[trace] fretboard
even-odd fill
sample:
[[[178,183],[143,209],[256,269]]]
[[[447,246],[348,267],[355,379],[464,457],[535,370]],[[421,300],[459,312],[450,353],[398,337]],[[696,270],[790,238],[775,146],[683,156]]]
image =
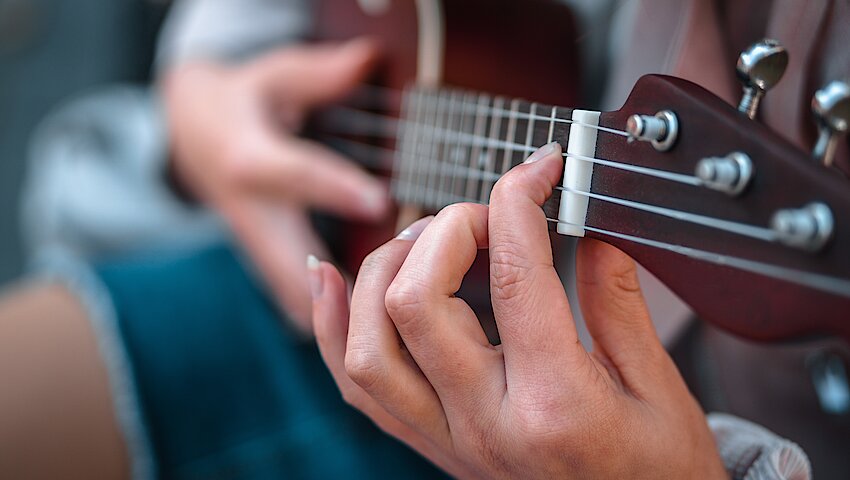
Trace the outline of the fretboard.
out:
[[[418,205],[433,210],[458,202],[489,203],[490,194],[495,183],[504,173],[522,162],[539,147],[555,140],[565,142],[569,134],[572,109],[539,104],[453,89],[428,90],[424,89],[409,89],[404,92],[393,173],[393,194],[401,203]],[[557,209],[557,198],[550,199],[548,207]]]

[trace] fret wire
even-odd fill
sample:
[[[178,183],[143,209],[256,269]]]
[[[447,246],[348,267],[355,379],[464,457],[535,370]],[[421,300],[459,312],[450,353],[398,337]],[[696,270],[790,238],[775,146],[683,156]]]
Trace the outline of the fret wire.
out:
[[[456,95],[457,91],[454,90],[449,93],[448,108],[446,114],[446,127],[449,131],[441,148],[441,156],[442,163],[440,167],[440,180],[439,193],[437,196],[437,204],[443,204],[443,197],[449,193],[446,190],[446,182],[449,178],[445,171],[451,166],[451,158],[449,155],[449,150],[451,147],[453,137],[457,135],[457,128],[454,127],[455,105],[457,100]]]
[[[446,148],[451,142],[451,137],[457,133],[452,127],[452,116],[455,99],[454,98],[455,91],[453,90],[446,93],[444,102],[445,110],[442,117],[447,131],[446,135],[442,137],[442,142],[437,144],[437,159],[439,162],[438,176],[436,184],[437,193],[434,197],[434,203],[437,205],[441,204],[445,195],[444,183],[446,179],[446,169],[448,165],[446,154]]]
[[[549,128],[548,133],[548,139],[547,143],[553,142],[554,138],[554,129],[557,111],[557,107],[552,107],[550,118]]]
[[[498,155],[498,146],[502,120],[503,116],[492,116],[490,124],[490,133],[489,138],[491,141],[484,158],[486,161],[485,171],[490,172],[495,172],[496,164],[496,158]],[[490,195],[494,183],[484,180],[481,185],[480,196],[482,204],[488,204]],[[505,101],[505,97],[497,97],[494,104],[499,110],[503,108]]]
[[[417,189],[417,197],[418,203],[424,202],[424,189],[427,185],[427,171],[421,159],[427,154],[427,150],[430,143],[430,135],[434,132],[428,128],[434,105],[428,99],[429,93],[423,90],[421,102],[422,106],[422,111],[418,128],[418,142],[417,147],[413,153],[415,160],[417,176],[418,176]]]
[[[704,183],[698,178],[694,176],[661,170],[605,159],[591,157],[575,154],[571,154],[563,153],[564,157],[569,156],[576,159],[593,163],[609,167],[633,172],[690,185],[695,186],[702,186]],[[497,146],[501,149],[510,149],[530,154],[537,150],[533,147],[528,147],[524,145],[486,138],[482,136],[459,134],[458,136],[460,142],[468,143],[478,147],[486,147]],[[445,134],[445,132],[435,132],[438,134]]]
[[[393,178],[398,181],[406,176],[409,169],[407,162],[408,158],[405,152],[406,146],[410,136],[410,126],[406,124],[402,124],[398,137],[396,154],[394,155],[393,170]],[[410,114],[411,103],[415,101],[413,95],[403,94],[402,99],[401,114],[402,118],[407,118]],[[410,191],[397,192],[399,198],[406,202],[411,200],[409,199]],[[394,183],[397,189],[401,183]]]
[[[344,125],[335,125],[334,133],[344,133],[354,135],[362,135],[391,138],[396,138],[403,123],[412,123],[410,121],[363,111],[336,107],[337,112],[349,115],[348,120]],[[624,136],[629,136],[625,132],[577,121],[561,119],[555,119],[555,123],[573,124],[604,132],[612,133]],[[533,124],[535,120],[552,120],[551,116],[530,115],[517,111],[517,120],[528,120]],[[378,120],[384,123],[380,128],[373,130],[365,130],[355,124],[359,122],[366,122]],[[508,117],[510,112],[504,111]],[[469,112],[468,108],[463,110]]]
[[[438,167],[430,170],[430,173],[428,185],[431,192],[437,192],[439,187],[439,167],[441,164],[441,160],[439,156],[441,143],[444,142],[447,136],[450,132],[441,125],[444,119],[445,112],[447,109],[447,99],[445,96],[445,91],[439,91],[437,94],[437,103],[434,126],[435,126],[435,133],[432,137],[431,148],[429,156],[430,160],[432,166]],[[433,194],[429,192],[426,196],[426,205],[438,204]],[[446,132],[442,135],[438,132]]]
[[[426,116],[426,107],[423,105],[425,93],[417,90],[416,109],[416,120],[411,142],[409,142],[408,153],[410,157],[409,166],[410,171],[409,175],[411,179],[410,185],[415,188],[410,193],[410,200],[417,203],[421,202],[419,188],[416,186],[422,184],[421,172],[417,154],[422,148],[422,144],[425,138],[422,129]]]
[[[436,172],[432,167],[439,161],[435,157],[436,146],[439,140],[443,135],[440,134],[441,130],[438,125],[441,112],[441,103],[439,100],[439,92],[435,92],[436,100],[432,106],[431,122],[426,123],[425,128],[431,130],[431,134],[427,137],[429,140],[426,152],[424,156],[420,161],[426,170],[426,178],[425,185],[427,189],[424,196],[424,203],[429,206],[431,199],[431,192],[434,191]]]
[[[526,136],[525,147],[526,152],[532,148],[534,130],[533,125],[534,127],[536,112],[538,107],[538,103],[532,103],[530,107],[530,113],[528,121]]]
[[[511,101],[511,114],[509,118],[506,140],[509,143],[515,141],[515,135],[517,124],[517,116],[520,101],[517,98]],[[504,156],[502,160],[502,167],[500,170],[502,174],[506,173],[513,165],[513,151],[506,148],[504,151]]]
[[[485,113],[490,103],[490,97],[484,94],[480,94],[478,101],[479,108],[476,113],[475,128],[473,138],[482,138],[486,131],[487,123]],[[477,165],[481,150],[481,144],[471,143],[470,153],[467,164],[470,169],[475,169]],[[465,196],[469,198],[476,198],[478,195],[478,185],[471,177],[467,182],[467,186]]]
[[[588,127],[614,134],[626,137],[630,136],[626,131],[585,123],[573,120],[570,118],[566,118],[536,115],[536,113],[522,114],[523,113],[518,114],[518,118],[523,119],[543,120],[552,121],[556,123],[575,124]],[[486,113],[486,114],[491,116],[496,115],[507,117],[511,114],[509,110],[501,109],[490,107]],[[469,108],[476,109],[475,105],[462,104],[460,108]]]
[[[444,187],[445,176],[447,164],[446,159],[446,146],[451,143],[451,139],[455,132],[451,125],[453,101],[454,91],[445,91],[440,94],[443,101],[443,113],[439,116],[447,133],[441,136],[441,141],[437,142],[437,154],[435,158],[438,164],[437,175],[435,183],[435,189],[437,192],[433,199],[435,205],[441,204],[443,200],[440,197],[445,190]]]
[[[453,132],[448,128],[449,102],[449,96],[448,91],[441,91],[439,95],[439,114],[437,117],[437,123],[438,133],[441,129],[445,134],[436,133],[437,140],[434,144],[434,152],[432,161],[435,165],[434,177],[431,186],[434,193],[428,196],[432,205],[439,205],[440,201],[437,194],[440,192],[440,185],[442,177],[442,168],[444,164],[442,153],[443,147]]]
[[[474,122],[474,118],[467,114],[463,108],[458,113],[459,118],[458,127],[455,137],[455,142],[451,150],[451,157],[453,165],[451,186],[450,189],[452,195],[457,195],[458,186],[464,186],[463,180],[458,178],[457,173],[461,164],[467,160],[466,156],[468,152],[464,146],[463,148],[458,140],[461,134],[467,131],[470,126],[470,121]],[[464,92],[460,102],[462,104],[470,99],[472,95],[470,92]]]

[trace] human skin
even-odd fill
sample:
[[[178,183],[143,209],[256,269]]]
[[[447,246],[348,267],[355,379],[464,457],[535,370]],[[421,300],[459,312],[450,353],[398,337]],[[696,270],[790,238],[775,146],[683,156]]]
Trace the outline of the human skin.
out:
[[[363,81],[375,62],[379,52],[369,40],[360,39],[341,44],[283,47],[244,64],[230,65],[208,61],[197,61],[177,66],[165,74],[161,82],[173,151],[173,170],[180,185],[222,215],[264,279],[281,308],[302,332],[311,331],[311,304],[303,258],[310,252],[326,252],[308,217],[308,209],[316,209],[351,219],[374,221],[381,219],[390,209],[386,189],[382,183],[329,149],[298,136],[304,118],[311,109],[341,98]]]
[[[106,368],[100,357],[96,337],[84,307],[74,295],[60,285],[41,282],[32,282],[15,286],[0,293],[0,477],[22,479],[84,478],[93,480],[130,478],[129,457],[114,413]]]
[[[360,270],[349,305],[345,280],[331,264],[309,261],[314,302],[314,328],[324,358],[346,400],[372,418],[376,424],[459,478],[727,478],[703,413],[657,337],[640,290],[633,261],[613,246],[582,239],[577,252],[577,280],[581,307],[593,340],[593,350],[587,351],[579,341],[568,300],[553,265],[547,222],[540,207],[563,172],[562,149],[551,144],[503,177],[495,186],[490,206],[459,204],[446,208],[433,219],[423,219],[370,255]],[[502,343],[491,347],[469,305],[454,296],[479,249],[489,249],[491,298]]]

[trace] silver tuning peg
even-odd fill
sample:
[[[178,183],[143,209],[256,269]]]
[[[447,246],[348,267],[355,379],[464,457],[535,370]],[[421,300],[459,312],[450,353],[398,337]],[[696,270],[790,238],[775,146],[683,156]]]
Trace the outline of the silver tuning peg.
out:
[[[822,89],[816,92],[812,100],[812,109],[818,122],[819,136],[813,151],[813,157],[818,161],[827,166],[832,166],[839,139],[850,130],[850,87],[846,82],[834,81]]]
[[[737,74],[744,86],[744,93],[738,109],[749,117],[755,119],[760,102],[766,92],[777,84],[782,77],[788,64],[788,54],[785,48],[775,40],[765,39],[748,47],[739,57],[736,68]]]

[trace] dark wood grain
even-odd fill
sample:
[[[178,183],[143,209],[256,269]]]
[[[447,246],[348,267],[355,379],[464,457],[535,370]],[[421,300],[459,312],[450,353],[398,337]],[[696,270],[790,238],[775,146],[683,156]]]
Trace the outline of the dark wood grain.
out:
[[[680,138],[671,152],[659,153],[648,144],[613,138],[600,142],[597,152],[598,157],[691,175],[699,159],[739,151],[749,155],[756,167],[756,177],[746,192],[739,197],[604,167],[595,168],[592,191],[718,218],[767,227],[774,212],[785,208],[798,208],[816,200],[830,206],[836,219],[835,236],[822,252],[811,253],[600,201],[591,201],[587,224],[609,230],[774,265],[846,279],[850,277],[850,187],[843,178],[812,163],[809,157],[760,124],[750,120],[703,89],[691,83],[668,77],[649,76],[640,81],[622,110],[602,115],[602,125],[622,129],[632,113],[652,114],[665,108],[676,112],[682,124]],[[604,235],[591,235],[622,248],[667,284],[704,319],[752,339],[779,339],[813,333],[835,333],[850,339],[850,299],[803,287],[797,284],[697,260],[682,255]]]

